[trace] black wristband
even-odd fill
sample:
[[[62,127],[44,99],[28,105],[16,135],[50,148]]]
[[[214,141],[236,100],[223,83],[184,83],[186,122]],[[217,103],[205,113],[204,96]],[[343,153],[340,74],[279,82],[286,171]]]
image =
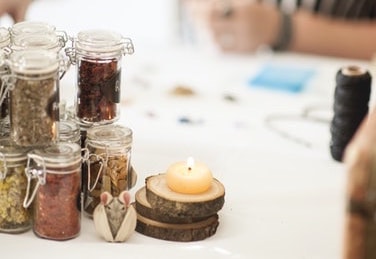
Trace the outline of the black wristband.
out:
[[[291,41],[293,32],[291,16],[288,14],[281,12],[281,17],[280,28],[278,34],[277,40],[275,44],[272,47],[273,50],[278,51],[286,50],[289,46]]]

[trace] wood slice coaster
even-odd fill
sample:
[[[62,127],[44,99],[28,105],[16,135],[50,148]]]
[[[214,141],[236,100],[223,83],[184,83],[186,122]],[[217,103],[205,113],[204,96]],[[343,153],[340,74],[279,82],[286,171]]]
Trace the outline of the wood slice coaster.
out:
[[[196,222],[201,221],[207,218],[209,217],[201,217],[197,218],[191,217],[177,217],[171,216],[169,212],[161,211],[157,206],[156,208],[152,208],[146,197],[146,187],[142,187],[136,192],[135,197],[135,201],[134,205],[137,211],[140,215],[153,220],[161,222],[176,224],[183,224]]]
[[[223,207],[224,203],[225,190],[223,184],[214,178],[211,186],[207,192],[196,194],[185,194],[174,192],[167,186],[165,174],[160,174],[147,177],[145,181],[146,183],[146,197],[152,208],[157,208],[163,214],[167,214],[175,218],[203,218],[211,216],[215,214]]]
[[[219,223],[217,214],[210,217],[202,221],[193,223],[183,224],[172,224],[155,221],[138,214],[137,217],[137,222],[136,231],[147,236],[165,240],[174,241],[186,242],[193,241],[197,241],[205,239],[215,234]]]

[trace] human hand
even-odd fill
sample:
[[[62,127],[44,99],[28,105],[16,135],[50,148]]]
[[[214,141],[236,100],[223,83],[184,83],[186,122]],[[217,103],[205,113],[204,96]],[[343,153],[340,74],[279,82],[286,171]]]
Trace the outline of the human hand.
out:
[[[201,0],[200,8],[195,7],[201,11],[196,13],[202,21],[205,17],[214,41],[223,51],[240,52],[252,52],[256,50],[261,46],[266,45],[272,46],[277,40],[280,27],[280,13],[276,7],[269,4],[265,4],[247,0]],[[195,2],[195,0],[189,0]]]
[[[0,16],[7,14],[12,18],[15,23],[23,21],[25,18],[26,12],[32,0],[0,0]]]

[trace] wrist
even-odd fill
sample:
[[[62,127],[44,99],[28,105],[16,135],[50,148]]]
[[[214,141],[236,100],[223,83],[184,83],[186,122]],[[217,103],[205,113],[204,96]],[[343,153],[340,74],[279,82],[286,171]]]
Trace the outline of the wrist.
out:
[[[280,51],[287,50],[289,47],[292,39],[293,33],[292,19],[290,14],[285,14],[287,13],[280,12],[280,17],[279,28],[275,42],[271,46],[273,50],[278,51]]]

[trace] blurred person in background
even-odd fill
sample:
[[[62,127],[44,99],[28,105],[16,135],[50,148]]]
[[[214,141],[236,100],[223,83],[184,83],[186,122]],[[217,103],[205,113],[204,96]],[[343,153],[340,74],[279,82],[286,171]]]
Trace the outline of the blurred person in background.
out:
[[[24,21],[27,10],[32,0],[0,0],[0,16],[7,14],[12,18],[14,23]]]
[[[208,27],[213,40],[222,51],[244,53],[253,52],[264,46],[268,46],[277,51],[292,51],[339,57],[370,60],[376,52],[376,0],[252,0],[182,0],[185,7],[189,13],[197,19],[203,20]]]

